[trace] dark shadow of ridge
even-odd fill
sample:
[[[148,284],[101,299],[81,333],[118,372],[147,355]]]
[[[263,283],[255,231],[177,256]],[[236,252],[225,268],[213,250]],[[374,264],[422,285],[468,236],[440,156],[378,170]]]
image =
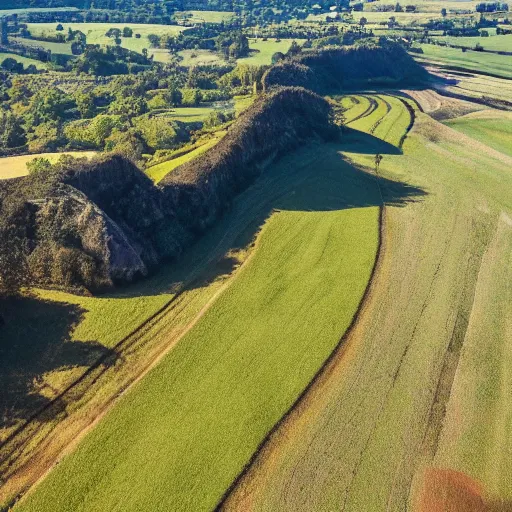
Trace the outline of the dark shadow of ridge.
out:
[[[386,205],[405,206],[410,202],[418,200],[426,193],[418,187],[376,176],[373,171],[355,166],[342,155],[343,150],[364,153],[401,154],[397,148],[370,135],[351,130],[337,143],[315,143],[287,155],[264,171],[252,186],[237,196],[214,227],[206,232],[184,253],[179,261],[161,266],[158,272],[149,278],[105,297],[129,297],[152,296],[172,291],[176,293],[207,286],[218,278],[229,274],[241,264],[237,252],[246,250],[252,245],[265,222],[276,210],[295,212],[328,212],[354,208],[381,207],[383,198]],[[46,408],[48,418],[37,417],[37,422],[65,413],[66,397],[60,398],[58,406],[47,407],[51,400],[38,391],[45,373],[80,366],[87,368],[104,365],[122,355],[124,344],[137,335],[137,331],[118,341],[115,354],[96,341],[84,342],[71,342],[72,332],[81,320],[85,311],[76,305],[39,300],[33,297],[0,302],[5,324],[0,329],[0,407],[3,428],[18,420],[30,418],[38,411]],[[161,311],[171,306],[174,298],[170,298]]]
[[[218,277],[229,273],[238,266],[238,261],[231,255],[251,245],[265,222],[275,210],[301,211],[316,212],[380,206],[383,198],[386,205],[403,206],[420,199],[427,193],[421,188],[375,175],[373,170],[355,166],[341,152],[348,152],[364,154],[401,155],[400,149],[373,136],[353,129],[348,129],[341,142],[321,144],[296,151],[284,157],[262,173],[252,186],[237,196],[229,208],[215,226],[200,237],[183,255],[178,262],[162,265],[157,273],[146,280],[107,296],[109,297],[151,295],[177,290],[185,282],[188,289],[206,286]],[[310,164],[305,163],[314,151],[316,156]],[[197,276],[191,281],[188,277],[193,274]],[[212,264],[206,262],[213,259],[216,263]]]
[[[101,357],[107,355],[115,356],[111,351],[96,341],[73,342],[71,339],[73,330],[83,317],[84,310],[76,305],[53,302],[29,296],[0,300],[0,311],[4,323],[0,328],[0,428],[8,427],[17,421],[27,419],[35,412],[44,408],[60,390],[54,390],[51,383],[44,383],[43,379],[45,374],[59,370],[67,370],[78,367],[88,367]],[[65,412],[66,403],[62,400],[55,412]],[[40,417],[40,422],[51,418]]]

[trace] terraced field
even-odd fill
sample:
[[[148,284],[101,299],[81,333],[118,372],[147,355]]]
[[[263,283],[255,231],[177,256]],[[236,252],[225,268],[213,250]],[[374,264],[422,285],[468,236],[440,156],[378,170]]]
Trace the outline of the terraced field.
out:
[[[367,302],[353,331],[316,384],[275,432],[223,504],[222,511],[341,510],[345,511],[418,510],[505,510],[512,497],[510,465],[512,407],[507,398],[511,360],[508,354],[512,313],[510,250],[512,246],[512,189],[511,158],[474,139],[453,130],[416,111],[417,118],[400,155],[385,155],[378,172],[386,177],[401,180],[424,190],[427,195],[413,204],[386,207],[384,247]],[[373,155],[346,153],[355,164],[372,165]],[[366,119],[366,131],[375,126],[375,110]],[[383,186],[384,201],[389,191]]]

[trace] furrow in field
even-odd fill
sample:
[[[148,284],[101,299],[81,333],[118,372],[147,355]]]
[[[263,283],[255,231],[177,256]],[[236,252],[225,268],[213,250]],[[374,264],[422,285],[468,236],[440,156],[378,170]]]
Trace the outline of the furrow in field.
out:
[[[428,193],[422,200],[402,207],[387,206],[386,230],[381,261],[365,307],[344,346],[298,407],[275,433],[224,505],[225,511],[354,511],[407,510],[414,490],[421,487],[421,478],[435,451],[442,465],[464,455],[449,433],[458,425],[459,402],[451,403],[458,387],[461,395],[472,370],[470,366],[460,377],[468,335],[480,325],[471,319],[480,294],[482,270],[491,261],[503,270],[503,257],[494,259],[484,255],[493,247],[492,232],[498,216],[509,219],[512,211],[510,162],[506,157],[434,121],[424,114],[418,114],[417,120],[404,144],[404,155],[384,155],[380,172],[424,188]],[[509,410],[498,406],[500,398],[490,398],[486,405],[471,391],[463,394],[466,412],[475,407],[482,422],[486,422],[486,412]],[[502,347],[495,353],[491,347],[485,349],[494,359],[506,346],[507,327],[503,322],[511,303],[504,300],[493,319],[502,322],[503,328],[485,332],[496,332],[495,347]],[[498,482],[504,499],[510,499],[505,492],[508,459],[503,457],[492,481]],[[510,281],[497,276],[488,284],[487,297],[508,296],[499,289]],[[487,461],[484,473],[493,475],[490,457],[483,457],[486,445],[471,444],[473,459]],[[495,415],[501,440],[507,438],[507,416]],[[492,358],[481,375],[481,387],[492,384]],[[350,154],[356,163],[370,166],[374,156]],[[502,380],[495,385],[495,396],[500,397],[509,373],[507,369]],[[467,421],[484,440],[481,429],[468,413]],[[467,451],[465,465],[453,468],[468,472],[472,460]],[[486,346],[481,335],[474,340],[474,348]],[[508,255],[510,239],[499,253]],[[449,414],[442,428],[446,406]],[[390,191],[383,187],[384,200]],[[484,303],[492,308],[492,299]]]
[[[356,121],[368,115],[376,108],[376,104],[374,100],[369,98],[365,96],[354,96],[353,98],[359,102],[350,109],[346,113],[345,125]]]

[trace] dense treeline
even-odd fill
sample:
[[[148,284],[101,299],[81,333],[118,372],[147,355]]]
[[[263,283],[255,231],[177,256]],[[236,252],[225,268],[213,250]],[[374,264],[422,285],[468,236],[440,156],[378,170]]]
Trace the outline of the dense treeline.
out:
[[[344,47],[333,47],[307,52],[303,52],[285,59],[269,69],[263,77],[263,85],[266,90],[276,86],[299,86],[319,91],[374,84],[381,85],[403,83],[414,83],[427,77],[424,68],[417,64],[400,44],[382,41],[380,45],[372,41],[362,41],[352,46]]]
[[[20,285],[15,276],[22,275],[29,284],[96,290],[108,288],[119,282],[128,282],[147,273],[148,269],[163,259],[176,258],[191,241],[211,225],[237,194],[261,172],[263,163],[303,142],[314,133],[326,138],[336,136],[337,130],[331,121],[330,107],[326,100],[309,91],[298,88],[280,88],[262,96],[233,124],[225,138],[216,146],[197,159],[177,169],[157,187],[131,162],[120,156],[107,156],[91,162],[63,158],[57,165],[33,165],[30,176],[0,183],[0,246],[10,250],[1,252],[0,285],[6,292]]]

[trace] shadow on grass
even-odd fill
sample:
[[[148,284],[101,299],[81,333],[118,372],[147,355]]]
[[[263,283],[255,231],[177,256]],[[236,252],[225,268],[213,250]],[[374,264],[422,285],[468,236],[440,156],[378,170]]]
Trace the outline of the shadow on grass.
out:
[[[6,428],[18,421],[29,418],[35,412],[44,408],[61,389],[53,390],[50,383],[42,388],[44,374],[58,370],[67,370],[81,366],[87,367],[111,351],[95,341],[85,342],[71,342],[71,334],[74,327],[80,322],[83,312],[78,306],[46,301],[32,297],[20,297],[0,300],[0,313],[4,322],[0,329],[0,428]],[[62,403],[55,409],[59,412],[64,412],[66,404]]]
[[[376,176],[372,171],[354,166],[343,156],[342,151],[370,154],[399,155],[400,149],[373,136],[348,129],[339,143],[319,144],[291,153],[269,168],[245,191],[238,195],[219,221],[190,247],[178,262],[162,265],[152,277],[103,297],[144,297],[175,291],[205,287],[220,277],[231,273],[239,264],[237,252],[248,248],[254,241],[258,233],[271,214],[277,210],[317,212],[382,206],[382,198],[387,205],[402,206],[419,199],[425,193],[420,188]],[[74,327],[80,322],[85,311],[76,305],[45,301],[29,297],[0,302],[1,313],[6,323],[0,327],[0,407],[3,427],[29,417],[49,403],[52,396],[62,391],[63,383],[57,384],[53,393],[49,383],[41,387],[45,374],[64,370],[80,366],[87,367],[100,364],[110,352],[97,341],[71,342],[71,334]],[[66,404],[62,403],[48,409],[49,416],[64,413]],[[114,354],[106,360],[114,360],[120,354]]]
[[[186,252],[179,261],[162,265],[154,275],[145,280],[106,296],[113,297],[119,296],[128,297],[165,293],[178,289],[181,284],[186,283],[189,289],[206,286],[219,277],[230,273],[239,265],[233,254],[250,246],[265,222],[273,211],[280,210],[315,212],[381,206],[383,198],[385,204],[399,207],[420,199],[426,194],[421,188],[375,175],[373,170],[355,166],[344,157],[342,152],[370,155],[398,155],[403,154],[399,148],[367,133],[347,128],[343,134],[341,142],[319,144],[316,148],[318,155],[309,166],[304,163],[308,159],[309,149],[300,150],[284,157],[268,169],[245,191],[238,195],[215,226],[203,234]],[[190,276],[195,273],[194,279],[190,281]],[[202,269],[199,276],[196,269]]]

